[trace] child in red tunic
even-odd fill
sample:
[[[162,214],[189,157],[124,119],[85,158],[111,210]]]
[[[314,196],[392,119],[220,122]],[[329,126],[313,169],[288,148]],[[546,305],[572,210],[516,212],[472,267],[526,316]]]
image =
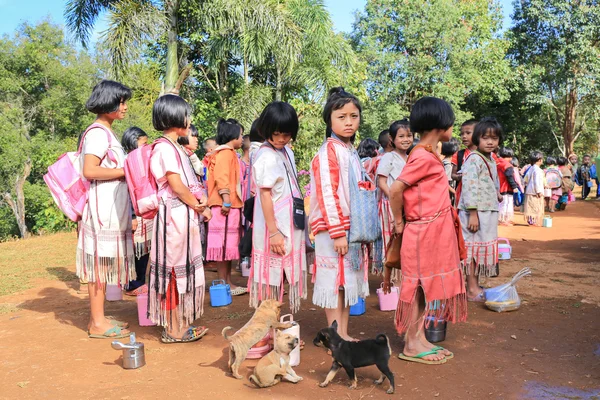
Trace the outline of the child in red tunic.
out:
[[[451,140],[454,113],[448,103],[438,98],[424,97],[414,104],[410,118],[410,130],[421,135],[421,142],[410,154],[402,173],[390,190],[392,211],[395,217],[395,232],[404,234],[401,252],[402,275],[399,302],[397,308],[395,322],[398,333],[406,333],[404,350],[398,357],[410,361],[431,364],[444,363],[454,356],[451,352],[427,341],[424,334],[424,325],[442,320],[454,322],[466,320],[467,307],[464,281],[461,268],[457,232],[455,225],[457,218],[449,199],[447,178],[442,163],[434,152],[438,142]],[[389,290],[389,279],[384,284],[384,290]]]

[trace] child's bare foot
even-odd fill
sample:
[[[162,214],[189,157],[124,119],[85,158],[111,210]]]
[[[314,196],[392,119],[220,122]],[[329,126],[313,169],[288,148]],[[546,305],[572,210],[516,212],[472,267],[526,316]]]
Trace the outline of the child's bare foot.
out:
[[[423,335],[420,339],[421,343],[430,350],[432,350],[437,347],[441,347],[434,344],[433,344],[426,339],[425,335]],[[449,356],[453,355],[453,353],[445,348],[442,348],[437,350],[438,354],[441,354],[445,356]]]
[[[342,338],[343,339],[347,341],[354,342],[358,342],[359,340],[352,337],[348,335],[340,335]]]
[[[419,341],[412,341],[416,344],[410,347],[406,344],[403,350],[403,354],[408,357],[414,357],[422,353],[431,351],[431,349]],[[428,361],[441,361],[445,359],[445,355],[438,351],[437,353],[426,355],[418,358]]]

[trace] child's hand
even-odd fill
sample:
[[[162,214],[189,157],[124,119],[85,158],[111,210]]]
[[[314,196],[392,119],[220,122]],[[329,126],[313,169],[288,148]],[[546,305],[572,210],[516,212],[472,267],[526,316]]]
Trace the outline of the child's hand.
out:
[[[334,239],[334,251],[339,254],[339,255],[344,256],[348,253],[348,242],[346,236],[345,236]]]
[[[212,217],[212,213],[210,209],[211,208],[207,208],[203,211],[202,215],[204,216],[206,222],[210,221]]]
[[[478,214],[476,210],[471,210],[470,213],[468,224],[468,228],[471,232],[476,233],[479,229],[479,221]]]
[[[502,202],[503,200],[503,196],[499,193],[497,193],[497,196],[498,202]]]
[[[537,192],[536,197],[540,198],[543,197],[543,193],[538,193]]]
[[[132,232],[135,232],[137,230],[138,224],[137,218],[133,217],[135,218],[132,218]]]
[[[394,230],[396,234],[402,234],[405,226],[405,221],[402,219],[398,220],[395,220],[394,223]]]
[[[383,294],[387,294],[391,293],[391,269],[389,268],[385,268],[384,274],[383,285]]]

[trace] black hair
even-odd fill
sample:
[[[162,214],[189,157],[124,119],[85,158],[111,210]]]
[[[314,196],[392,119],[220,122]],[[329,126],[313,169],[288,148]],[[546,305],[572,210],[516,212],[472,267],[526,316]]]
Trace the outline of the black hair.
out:
[[[90,96],[86,103],[86,108],[91,112],[98,115],[103,114],[107,114],[118,110],[121,103],[130,99],[132,95],[132,92],[130,88],[118,82],[107,80],[102,80],[94,87]]]
[[[438,129],[446,130],[453,126],[455,119],[454,113],[450,105],[445,101],[441,99],[433,97],[424,97],[420,99],[413,105],[409,119],[410,121],[410,128],[413,133],[422,133]]]
[[[385,149],[386,148],[389,146],[391,140],[388,129],[381,131],[378,138],[378,142],[381,147]]]
[[[226,120],[222,118],[218,120],[217,129],[216,143],[219,145],[223,145],[231,141],[239,138],[243,131],[242,127],[236,119],[230,118]]]
[[[475,119],[471,119],[467,120],[461,124],[461,127],[472,125],[477,125],[475,124],[479,123],[479,120]]]
[[[362,116],[362,107],[360,102],[357,97],[345,91],[343,87],[337,87],[331,89],[322,113],[323,119],[327,126],[326,137],[330,137],[332,132],[331,127],[331,115],[333,111],[340,109],[349,103],[353,103],[358,109],[361,116]],[[351,139],[352,143],[354,141],[356,134]]]
[[[177,142],[181,145],[186,146],[184,145],[189,145],[189,140],[188,136],[197,137],[199,136],[199,132],[195,126],[196,125],[190,124],[189,131],[189,135],[185,136],[181,136],[177,138]]]
[[[158,98],[153,105],[152,116],[153,127],[158,131],[164,131],[173,128],[187,128],[190,119],[191,109],[188,103],[182,98],[173,94],[167,94]]]
[[[275,101],[267,105],[262,112],[259,118],[258,127],[259,135],[265,140],[270,140],[275,132],[290,134],[293,140],[296,140],[299,126],[298,117],[294,108],[288,103],[279,101]]]
[[[378,153],[379,143],[373,139],[369,138],[364,138],[360,143],[357,149],[360,158],[371,158],[376,157]]]
[[[395,121],[390,125],[389,132],[390,140],[391,144],[395,149],[395,145],[394,142],[396,138],[399,129],[406,129],[409,133],[410,131],[410,127],[409,120],[405,118],[404,119]]]
[[[560,156],[558,157],[557,158],[557,165],[562,166],[563,166],[567,165],[568,161],[568,159],[566,157]]]
[[[501,125],[495,118],[491,117],[484,118],[475,126],[473,135],[471,141],[475,146],[479,146],[480,139],[486,134],[489,133],[494,135],[498,137],[500,145],[503,140],[503,130]]]
[[[519,167],[519,159],[516,157],[512,157],[511,163],[513,166],[514,167]]]
[[[545,162],[546,165],[555,165],[557,162],[556,158],[552,156],[547,156]]]
[[[587,157],[590,158],[591,158],[591,155],[587,154],[584,154],[583,158]]]
[[[450,157],[456,153],[459,149],[459,144],[457,139],[455,138],[451,138],[448,142],[444,142],[442,143],[441,154],[446,157]]]
[[[259,122],[259,118],[258,118],[253,121],[253,122],[251,126],[249,135],[251,143],[252,142],[264,142],[264,140],[260,134],[258,128]]]
[[[544,158],[542,152],[535,150],[531,152],[529,156],[529,161],[531,165],[533,165]]]
[[[511,148],[505,147],[501,147],[498,152],[499,157],[504,158],[513,158],[514,156],[514,152]]]
[[[122,146],[126,153],[128,153],[138,148],[138,139],[141,137],[147,137],[148,135],[141,128],[133,126],[129,128],[123,133],[121,141]]]

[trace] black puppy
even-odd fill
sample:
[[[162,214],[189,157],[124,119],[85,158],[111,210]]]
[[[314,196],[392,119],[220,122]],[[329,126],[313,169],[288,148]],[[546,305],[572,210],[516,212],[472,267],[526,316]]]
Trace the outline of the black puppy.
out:
[[[317,346],[323,346],[331,351],[333,359],[332,366],[325,380],[318,385],[325,388],[335,376],[342,366],[345,370],[349,377],[353,382],[349,388],[354,390],[357,386],[357,378],[355,372],[355,368],[373,365],[377,366],[381,373],[381,377],[373,382],[378,385],[382,383],[386,376],[390,382],[390,387],[386,392],[393,395],[395,387],[393,374],[389,368],[388,363],[392,353],[387,336],[383,334],[379,334],[375,339],[371,339],[354,342],[347,341],[341,338],[337,332],[338,322],[334,321],[330,327],[320,330],[312,343]]]

